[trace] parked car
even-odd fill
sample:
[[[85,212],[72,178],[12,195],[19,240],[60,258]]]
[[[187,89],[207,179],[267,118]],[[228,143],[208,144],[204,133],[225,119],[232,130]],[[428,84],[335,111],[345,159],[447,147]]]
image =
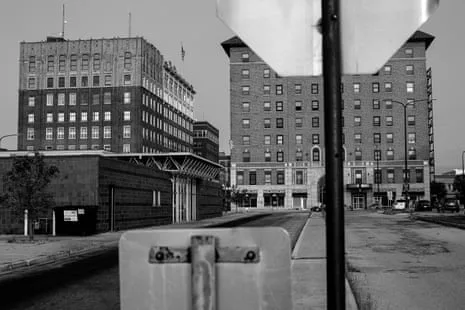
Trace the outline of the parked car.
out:
[[[429,200],[418,200],[420,201],[416,201],[414,207],[415,211],[430,211],[432,210],[432,206]]]
[[[439,205],[438,212],[442,212],[449,211],[455,212],[454,211],[458,213],[460,211],[460,207],[458,202],[457,199],[453,198],[446,198],[443,203]]]
[[[406,209],[406,201],[402,199],[399,199],[398,201],[397,199],[393,205],[393,209],[396,210],[402,210]]]

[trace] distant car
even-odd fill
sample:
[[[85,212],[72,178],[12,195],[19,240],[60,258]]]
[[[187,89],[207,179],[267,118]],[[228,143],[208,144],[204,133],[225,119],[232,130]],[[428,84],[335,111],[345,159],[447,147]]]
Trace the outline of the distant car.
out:
[[[454,211],[458,213],[460,211],[460,207],[458,203],[457,199],[453,198],[446,198],[443,203],[439,205],[438,212],[442,212],[449,211],[455,212]]]
[[[313,206],[312,208],[311,206],[311,211],[314,212],[321,212],[322,208],[319,206]]]
[[[432,210],[432,206],[430,202],[431,201],[425,200],[420,200],[415,202],[415,208],[414,206],[415,211],[430,211]]]
[[[400,199],[396,201],[393,205],[393,209],[396,210],[402,210],[406,209],[406,201],[402,199]]]

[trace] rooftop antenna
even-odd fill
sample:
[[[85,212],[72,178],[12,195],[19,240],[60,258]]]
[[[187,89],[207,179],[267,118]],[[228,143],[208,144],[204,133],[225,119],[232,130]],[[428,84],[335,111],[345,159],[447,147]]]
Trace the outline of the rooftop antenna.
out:
[[[64,40],[65,30],[65,22],[66,24],[65,15],[65,4],[63,4],[62,9],[62,30],[61,35]]]
[[[129,29],[128,34],[129,32],[129,37],[131,37],[131,12],[129,12],[128,16],[129,14],[129,19],[128,23]]]

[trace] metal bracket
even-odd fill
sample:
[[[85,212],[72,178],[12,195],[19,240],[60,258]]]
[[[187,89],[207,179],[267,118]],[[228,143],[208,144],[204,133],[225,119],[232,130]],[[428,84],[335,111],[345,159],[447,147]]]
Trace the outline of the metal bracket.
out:
[[[235,247],[215,247],[215,263],[260,263],[260,256],[259,247],[255,246],[242,247],[239,246]],[[149,264],[163,264],[186,263],[192,263],[191,252],[191,247],[185,248],[178,248],[166,246],[151,246],[149,253]]]

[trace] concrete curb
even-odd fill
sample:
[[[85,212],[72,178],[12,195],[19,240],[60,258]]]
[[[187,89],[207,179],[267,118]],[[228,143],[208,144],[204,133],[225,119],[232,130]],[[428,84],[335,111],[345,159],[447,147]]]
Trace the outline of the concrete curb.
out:
[[[411,215],[411,219],[416,220],[418,220],[432,223],[444,226],[452,227],[460,229],[465,229],[465,224],[455,223],[441,220],[434,217],[427,217]]]

